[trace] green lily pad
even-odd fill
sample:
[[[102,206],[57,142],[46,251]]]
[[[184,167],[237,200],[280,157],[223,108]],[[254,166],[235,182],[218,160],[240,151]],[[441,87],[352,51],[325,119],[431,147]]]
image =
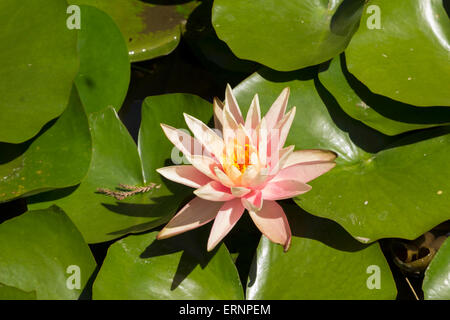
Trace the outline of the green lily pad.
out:
[[[414,0],[406,1],[374,0],[369,2],[366,6],[378,6],[380,15],[380,29],[369,29],[368,26],[375,17],[376,12],[365,10],[362,18],[360,27],[352,39],[346,51],[348,69],[373,92],[406,103],[418,106],[442,106],[449,105],[450,97],[450,92],[445,84],[450,82],[450,66],[448,62],[450,49],[450,21],[444,8],[442,0]]]
[[[442,172],[448,171],[450,152],[450,140],[449,127],[431,129],[427,131],[404,137],[404,140],[384,136],[347,115],[320,90],[316,80],[294,80],[305,78],[299,71],[288,75],[266,72],[262,74],[255,74],[240,84],[235,90],[240,105],[249,106],[253,93],[258,93],[265,112],[284,87],[290,87],[291,91],[289,106],[297,105],[297,112],[286,145],[294,145],[298,149],[317,148],[331,150],[338,154],[337,165],[334,169],[311,182],[312,190],[298,197],[296,202],[309,213],[336,221],[361,242],[370,242],[380,238],[391,237],[414,239],[438,224],[449,219],[447,195],[450,191],[449,179]]]
[[[425,299],[430,300],[450,300],[450,284],[449,286],[450,278],[450,241],[448,237],[447,239],[442,245],[436,254],[425,273],[425,275],[422,288],[423,288],[424,294]]]
[[[87,172],[91,156],[91,139],[86,115],[74,86],[68,107],[57,121],[33,140],[20,145],[6,144],[1,144],[2,153],[0,157],[0,202],[8,201],[15,198],[27,196],[46,191],[75,185],[80,182]]]
[[[26,292],[19,289],[1,284],[0,285],[0,300],[36,300],[36,294],[34,291],[30,292]]]
[[[72,84],[78,70],[77,39],[77,31],[67,29],[66,24],[67,15],[66,10],[68,6],[66,0],[50,0],[45,3],[27,0],[23,1],[5,0],[0,3],[0,41],[2,48],[0,55],[1,64],[0,69],[0,141],[11,143],[21,143],[35,136],[47,122],[59,116],[67,106],[71,92]]]
[[[328,68],[318,74],[320,81],[333,96],[337,101],[341,107],[348,115],[381,132],[388,135],[395,135],[409,131],[437,126],[450,123],[450,108],[441,107],[427,108],[421,108],[406,104],[378,95],[373,94],[361,83],[357,80],[347,70],[344,57],[342,54],[341,59],[337,58],[333,59]]]
[[[388,264],[378,244],[364,245],[355,240],[337,224],[330,220],[314,217],[303,211],[294,204],[285,203],[283,207],[287,215],[293,235],[289,252],[284,252],[282,247],[273,243],[263,236],[257,250],[250,274],[247,289],[247,299],[267,300],[278,299],[284,300],[297,299],[305,300],[324,299],[362,300],[371,299],[396,299],[396,286]]]
[[[119,27],[127,44],[130,58],[132,62],[146,60],[168,54],[176,48],[180,40],[182,27],[186,22],[187,17],[197,4],[197,2],[190,2],[178,5],[156,5],[150,4],[137,0],[69,0],[70,3],[80,5],[84,4],[94,6],[109,14]]]
[[[224,244],[209,254],[206,250],[207,238],[203,232],[199,237],[199,230],[164,240],[155,240],[157,232],[134,236],[130,236],[117,242],[110,247],[104,262],[94,283],[93,290],[93,299],[147,300],[178,299],[188,300],[243,299],[243,291],[239,276],[228,251]]]
[[[344,50],[357,27],[362,11],[364,1],[360,0],[355,1],[299,0],[273,0],[265,1],[263,5],[257,1],[221,0],[214,0],[212,19],[213,25],[219,38],[226,42],[237,57],[258,62],[276,70],[289,71],[321,63],[332,58]]]
[[[150,228],[160,224],[161,217],[167,214],[173,213],[174,208],[168,207],[166,212],[155,207],[157,202],[151,201],[153,197],[157,198],[167,194],[167,190],[163,188],[156,190],[150,194],[139,194],[123,201],[118,201],[113,198],[97,192],[97,188],[107,188],[113,190],[121,183],[136,186],[143,186],[146,182],[143,177],[140,159],[134,142],[127,130],[119,120],[114,109],[110,107],[102,112],[92,113],[89,119],[93,143],[93,152],[90,167],[86,177],[82,180],[80,185],[70,188],[44,193],[28,199],[29,207],[35,209],[45,207],[53,203],[62,208],[73,221],[88,243],[102,242],[116,238],[133,231],[143,231],[139,229],[145,226]]]
[[[87,6],[81,6],[81,28],[79,32],[78,45],[80,53],[80,69],[75,81],[78,90],[85,109],[89,113],[102,110],[108,106],[112,106],[117,110],[119,110],[126,96],[130,79],[130,63],[128,55],[128,49],[120,31],[111,18],[105,13],[93,7]]]
[[[29,211],[18,217],[8,220],[0,225],[0,292],[10,299],[18,299],[31,298],[34,293],[37,299],[78,299],[83,289],[96,268],[95,260],[88,246],[84,241],[83,237],[70,220],[59,208],[53,207],[43,210]],[[76,280],[79,275],[79,282]]]
[[[165,136],[160,126],[160,122],[184,129],[183,111],[189,113],[207,122],[212,117],[212,108],[209,103],[195,96],[184,94],[172,94],[146,98],[142,108],[142,119],[139,137],[138,148],[112,107],[90,115],[89,121],[93,140],[93,154],[89,171],[79,186],[37,195],[28,199],[29,207],[37,209],[53,203],[64,209],[83,235],[88,243],[102,242],[117,238],[129,233],[145,231],[167,222],[176,211],[183,200],[192,193],[192,189],[165,180],[154,170],[171,164],[166,162],[170,159],[173,146]],[[121,201],[97,192],[98,187],[113,190],[120,184],[135,186],[143,186],[154,183],[161,186],[148,193],[138,194]]]

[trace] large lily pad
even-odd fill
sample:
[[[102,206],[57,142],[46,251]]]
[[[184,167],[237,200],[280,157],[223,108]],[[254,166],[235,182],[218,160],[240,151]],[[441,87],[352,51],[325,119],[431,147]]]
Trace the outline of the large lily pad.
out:
[[[92,113],[89,119],[93,142],[93,154],[89,171],[79,186],[39,195],[29,199],[30,208],[42,208],[53,202],[64,209],[89,243],[101,242],[120,237],[128,233],[145,231],[167,222],[176,211],[182,201],[191,194],[192,189],[176,184],[164,181],[155,169],[168,165],[173,146],[165,136],[160,126],[160,121],[179,128],[185,127],[183,117],[183,111],[198,117],[207,122],[213,114],[209,103],[197,97],[183,94],[164,95],[145,99],[142,110],[142,120],[139,141],[139,151],[124,125],[119,120],[115,111],[112,107],[97,113]],[[154,183],[162,187],[153,189],[150,193],[138,194],[120,201],[97,192],[98,187],[113,190],[120,184],[135,186],[142,186]]]
[[[224,0],[215,0],[212,17],[213,25],[220,39],[226,42],[237,57],[258,62],[276,70],[287,71],[298,69],[327,61],[343,51],[347,45],[358,24],[364,2],[360,0],[355,1],[301,0],[270,0],[263,3],[256,1]]]
[[[291,87],[289,106],[297,105],[297,113],[286,145],[294,144],[297,149],[318,148],[332,150],[338,154],[337,165],[334,169],[310,183],[313,189],[298,198],[297,203],[309,213],[336,221],[360,241],[367,242],[386,237],[395,237],[414,239],[433,227],[449,218],[447,195],[450,190],[449,180],[442,172],[448,171],[450,152],[450,139],[449,128],[439,128],[409,136],[402,140],[390,138],[375,133],[370,129],[347,115],[315,85],[313,80],[292,80],[302,78],[301,72],[281,76],[266,71],[263,76],[255,74],[240,84],[235,90],[239,102],[245,106],[250,105],[251,95],[258,92],[265,111],[284,87]],[[430,136],[435,138],[424,139]]]
[[[2,284],[0,284],[0,300],[36,300],[36,295],[35,291],[28,292],[18,289],[14,287],[6,286]]]
[[[117,110],[119,110],[126,96],[130,79],[130,64],[127,47],[120,31],[111,18],[105,13],[91,6],[81,6],[82,27],[79,32],[78,45],[80,53],[80,69],[75,81],[82,101],[87,113],[102,110],[108,106],[112,106]]]
[[[127,43],[129,55],[132,62],[145,60],[168,54],[176,48],[180,40],[182,27],[186,22],[187,17],[197,4],[196,2],[189,2],[184,4],[174,5],[156,5],[137,0],[69,0],[70,3],[92,5],[102,10],[110,15],[119,27]]]
[[[361,83],[352,75],[347,70],[344,56],[333,59],[328,68],[319,73],[319,77],[320,81],[333,96],[337,101],[341,107],[348,115],[381,132],[388,135],[394,135],[409,131],[447,124],[450,122],[450,108],[441,107],[427,108],[421,108],[399,102],[379,95],[373,94]]]
[[[134,236],[130,236],[115,243],[109,248],[106,258],[93,286],[93,299],[150,300],[171,299],[195,300],[228,299],[243,299],[243,291],[239,276],[228,251],[224,245],[210,253],[206,252],[207,233],[195,231],[165,240],[155,240],[157,232]]]
[[[16,198],[30,195],[58,188],[62,188],[75,185],[80,182],[87,172],[91,156],[91,139],[87,119],[76,89],[74,87],[68,107],[57,121],[32,141],[20,145],[6,144],[0,144],[2,151],[0,158],[0,203]]]
[[[450,21],[444,8],[442,0],[414,0],[406,1],[374,0],[369,2],[366,6],[378,6],[380,15],[380,29],[369,29],[366,23],[368,19],[373,19],[374,12],[365,10],[361,21],[361,25],[351,41],[346,51],[348,65],[348,69],[374,93],[384,95],[396,100],[419,106],[442,106],[449,105],[450,97],[450,92],[445,84],[450,82],[450,66],[448,62],[450,51]]]
[[[29,199],[30,208],[41,208],[53,203],[64,209],[89,243],[105,241],[116,238],[132,231],[142,231],[138,229],[143,225],[151,228],[166,214],[173,213],[174,208],[169,206],[166,212],[155,208],[155,203],[148,194],[139,194],[128,200],[118,201],[113,198],[97,192],[97,188],[107,188],[114,190],[120,183],[130,185],[141,186],[145,185],[139,155],[134,142],[127,130],[119,120],[113,108],[111,107],[101,112],[91,114],[89,120],[93,142],[93,151],[91,164],[87,175],[77,187],[41,194]],[[155,197],[167,195],[167,189],[163,188],[154,191],[150,196]]]
[[[77,299],[80,295],[96,267],[94,258],[88,246],[84,241],[83,237],[70,220],[59,208],[53,207],[43,210],[29,211],[22,215],[7,221],[0,225],[0,294],[6,299]],[[76,287],[77,283],[76,278],[79,274],[79,288]]]
[[[77,39],[77,31],[67,29],[66,24],[66,14],[67,2],[63,0],[51,0],[43,2],[28,0],[21,1],[5,0],[0,3],[0,41],[2,48],[0,55],[1,64],[0,69],[0,141],[12,143],[20,143],[29,139],[36,135],[47,122],[59,116],[67,106],[69,99],[73,81],[78,70]]]
[[[448,237],[447,239],[441,247],[433,259],[425,273],[425,276],[423,284],[424,297],[428,300],[450,300],[450,241]]]
[[[345,299],[349,300],[354,299],[362,300],[369,299],[396,299],[396,286],[387,262],[378,244],[364,245],[355,240],[336,223],[327,219],[318,218],[310,215],[293,204],[286,204],[282,205],[287,215],[293,234],[291,246],[288,252],[284,252],[283,248],[273,243],[263,236],[257,250],[254,262],[251,268],[247,290],[247,299],[265,300],[278,299],[284,300],[293,299]]]

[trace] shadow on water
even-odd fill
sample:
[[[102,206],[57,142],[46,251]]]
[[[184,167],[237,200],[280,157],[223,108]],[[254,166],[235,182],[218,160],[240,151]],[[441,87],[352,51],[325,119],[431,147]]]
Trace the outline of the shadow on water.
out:
[[[3,203],[0,203],[0,224],[8,220],[18,216],[27,211],[27,204],[26,199],[22,198],[21,198],[19,199],[18,199]]]

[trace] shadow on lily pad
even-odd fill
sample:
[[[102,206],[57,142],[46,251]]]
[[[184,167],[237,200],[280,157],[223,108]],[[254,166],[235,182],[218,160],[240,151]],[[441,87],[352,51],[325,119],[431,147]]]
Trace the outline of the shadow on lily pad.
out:
[[[344,53],[340,55],[340,61],[343,73],[348,83],[356,94],[369,106],[377,112],[386,117],[400,122],[422,124],[433,124],[446,123],[450,122],[450,108],[445,106],[423,107],[418,107],[397,101],[381,95],[372,93],[368,87],[361,82],[352,74],[348,70],[345,55]]]
[[[160,240],[156,240],[153,242],[141,253],[140,258],[144,259],[172,254],[181,251],[183,252],[179,261],[178,266],[172,281],[171,290],[175,290],[189,275],[199,264],[202,269],[206,268],[211,259],[216,253],[220,246],[217,246],[212,252],[207,252],[206,247],[209,231],[211,227],[210,222],[207,225],[195,230],[189,231],[171,238]]]
[[[293,237],[297,237],[306,238],[318,241],[328,246],[340,251],[355,252],[364,249],[371,245],[366,245],[356,240],[342,227],[337,223],[331,220],[325,218],[321,218],[310,214],[299,207],[291,200],[279,201],[285,212],[289,222]],[[249,281],[247,285],[250,288],[254,283],[257,276],[257,253],[255,253],[253,261],[249,271]],[[309,253],[305,252],[305,256]]]

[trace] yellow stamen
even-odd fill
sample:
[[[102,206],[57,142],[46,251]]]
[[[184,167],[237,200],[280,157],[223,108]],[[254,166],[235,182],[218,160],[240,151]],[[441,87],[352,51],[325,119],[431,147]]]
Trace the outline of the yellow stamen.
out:
[[[253,152],[255,152],[255,149],[249,142],[247,137],[244,145],[238,143],[236,138],[231,145],[228,145],[227,151],[223,162],[225,171],[228,171],[230,166],[234,166],[236,168],[242,173],[244,173],[249,165],[252,165],[250,157]]]

